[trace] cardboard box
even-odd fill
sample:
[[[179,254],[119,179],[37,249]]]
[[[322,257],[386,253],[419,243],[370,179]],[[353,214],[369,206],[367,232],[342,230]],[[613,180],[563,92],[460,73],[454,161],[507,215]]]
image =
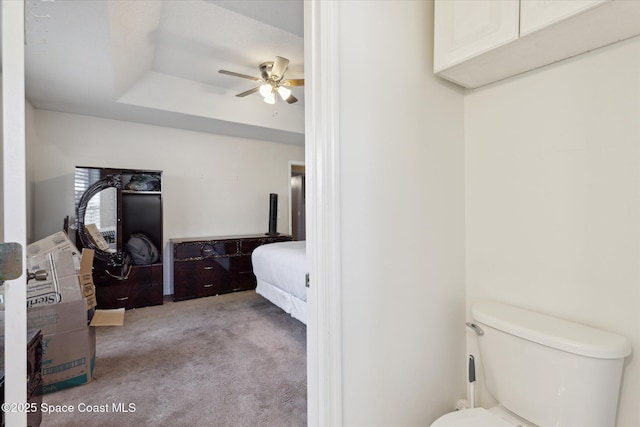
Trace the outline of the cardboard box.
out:
[[[94,250],[90,249],[83,249],[82,254],[80,268],[78,275],[78,279],[81,291],[87,303],[87,309],[93,309],[97,304],[95,293],[95,286],[93,280],[93,276],[92,272],[94,256]]]
[[[33,272],[42,270],[46,272],[46,280],[30,280],[27,284],[27,308],[29,308],[58,303],[79,300],[83,297],[78,281],[73,259],[74,256],[71,250],[62,250],[64,251],[46,252],[30,256],[27,261],[27,270]]]
[[[106,241],[104,237],[100,232],[95,224],[85,224],[85,229],[89,237],[89,238],[96,247],[103,251],[109,251],[110,249],[109,245]]]
[[[43,379],[43,393],[52,392],[71,387],[89,383],[92,379],[95,364],[96,352],[95,348],[96,342],[95,327],[85,326],[81,328],[61,333],[43,335],[42,375]]]
[[[64,303],[48,305],[27,309],[27,329],[40,329],[43,336],[55,334],[80,329],[87,326],[88,322],[88,315],[86,307],[86,302],[83,298],[78,300]],[[4,311],[0,311],[0,323],[4,324]]]
[[[32,243],[27,246],[27,254],[26,267],[29,272],[33,273],[43,269],[46,273],[46,280],[30,280],[27,284],[27,308],[82,299],[82,293],[79,288],[77,276],[80,269],[80,252],[70,240],[65,232],[61,231],[45,238]]]
[[[45,393],[90,382],[92,378],[96,352],[95,327],[88,326],[89,319],[86,300],[82,298],[78,300],[30,308],[27,311],[27,329],[40,329],[43,336],[43,352],[42,361],[43,389]],[[0,327],[4,327],[4,312],[0,310]]]
[[[29,271],[45,270],[49,273],[45,281],[31,280],[27,286],[27,329],[40,329],[43,336],[43,357],[42,361],[43,393],[50,392],[87,383],[92,380],[96,354],[96,327],[88,325],[95,313],[102,314],[102,320],[96,319],[95,324],[101,326],[122,325],[124,320],[124,310],[94,310],[96,304],[95,289],[92,273],[94,250],[86,249],[80,254],[64,232],[60,232],[27,246]],[[4,311],[0,310],[0,327],[4,327]]]
[[[64,232],[59,232],[31,244],[27,248],[27,269],[31,274],[43,269],[47,277],[43,280],[32,279],[27,282],[27,308],[30,308],[79,300],[85,298],[87,309],[94,309],[97,304],[92,272],[95,251],[91,249],[84,249],[81,254]],[[4,310],[4,286],[0,286],[0,310]]]
[[[74,258],[74,265],[77,271],[79,270],[80,264],[80,253],[74,244],[73,244],[64,231],[60,231],[45,238],[27,245],[27,258],[50,253],[66,251],[71,251],[72,255]]]

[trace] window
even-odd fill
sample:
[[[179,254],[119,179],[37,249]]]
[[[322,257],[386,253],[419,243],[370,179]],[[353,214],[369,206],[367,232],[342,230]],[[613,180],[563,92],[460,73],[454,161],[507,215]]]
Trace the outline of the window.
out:
[[[82,196],[91,185],[100,179],[100,170],[96,169],[82,168],[75,167],[75,184],[74,193],[76,207],[78,205]],[[85,224],[96,224],[99,230],[101,228],[100,219],[100,197],[93,197],[88,204],[85,215]]]

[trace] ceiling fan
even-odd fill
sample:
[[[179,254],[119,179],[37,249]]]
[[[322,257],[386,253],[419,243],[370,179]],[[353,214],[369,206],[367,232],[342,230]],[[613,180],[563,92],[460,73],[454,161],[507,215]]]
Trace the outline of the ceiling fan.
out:
[[[275,61],[262,63],[259,67],[261,77],[255,77],[243,74],[225,70],[219,70],[219,73],[251,80],[261,83],[260,85],[249,90],[235,95],[238,97],[244,97],[259,91],[266,103],[275,104],[276,100],[276,93],[285,101],[290,104],[297,102],[297,98],[291,93],[290,87],[304,85],[304,79],[292,79],[284,80],[284,75],[288,68],[289,60],[282,57],[276,56]]]

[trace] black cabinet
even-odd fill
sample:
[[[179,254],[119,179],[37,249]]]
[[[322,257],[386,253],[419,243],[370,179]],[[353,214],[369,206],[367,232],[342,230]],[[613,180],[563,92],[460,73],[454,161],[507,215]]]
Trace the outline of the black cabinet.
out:
[[[292,236],[286,235],[273,236],[261,235],[247,235],[243,236],[208,237],[194,238],[170,239],[173,274],[173,300],[177,301],[245,290],[256,289],[256,279],[252,269],[251,256],[254,249],[263,244],[292,240]]]
[[[127,309],[152,305],[163,304],[163,270],[162,266],[163,232],[162,187],[162,171],[130,169],[83,167],[75,167],[76,205],[84,191],[95,182],[109,175],[115,175],[120,184],[117,188],[111,188],[96,195],[88,205],[85,216],[85,225],[95,223],[99,233],[104,237],[109,246],[110,250],[126,252],[129,239],[135,234],[144,234],[158,250],[159,258],[151,263],[135,265],[125,275],[120,268],[111,266],[99,259],[94,260],[94,282],[96,286],[97,307],[107,309],[123,307]]]

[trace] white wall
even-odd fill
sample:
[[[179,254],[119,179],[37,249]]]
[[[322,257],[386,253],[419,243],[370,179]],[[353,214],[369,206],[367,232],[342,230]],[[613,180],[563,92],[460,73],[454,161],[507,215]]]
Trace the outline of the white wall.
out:
[[[637,355],[640,349],[640,39],[636,38],[471,92],[465,98],[466,166],[466,266],[468,302],[484,299],[502,301],[622,334],[630,339],[636,354],[626,361],[618,420],[618,426],[635,427],[640,426],[640,363]],[[470,349],[476,340],[468,333]]]
[[[35,110],[28,100],[25,100],[25,113],[26,159],[26,177],[27,181],[26,190],[26,199],[27,205],[26,209],[27,217],[27,242],[34,241],[35,225],[33,220],[35,213],[35,192],[34,177],[35,171],[33,158],[34,154],[34,146],[28,141],[35,141],[36,128],[35,127]]]
[[[340,155],[341,161],[343,328],[343,417],[345,426],[427,426],[440,415],[453,409],[457,399],[465,397],[464,297],[464,186],[463,97],[460,89],[432,75],[433,3],[409,1],[340,2]]]
[[[268,229],[269,193],[279,193],[278,232],[288,232],[288,202],[289,160],[304,161],[304,147],[300,146],[223,136],[42,110],[36,110],[35,122],[36,128],[33,157],[35,190],[35,239],[62,230],[63,219],[66,214],[74,215],[73,186],[74,166],[89,166],[163,170],[163,213],[165,248],[169,238],[265,233]]]

